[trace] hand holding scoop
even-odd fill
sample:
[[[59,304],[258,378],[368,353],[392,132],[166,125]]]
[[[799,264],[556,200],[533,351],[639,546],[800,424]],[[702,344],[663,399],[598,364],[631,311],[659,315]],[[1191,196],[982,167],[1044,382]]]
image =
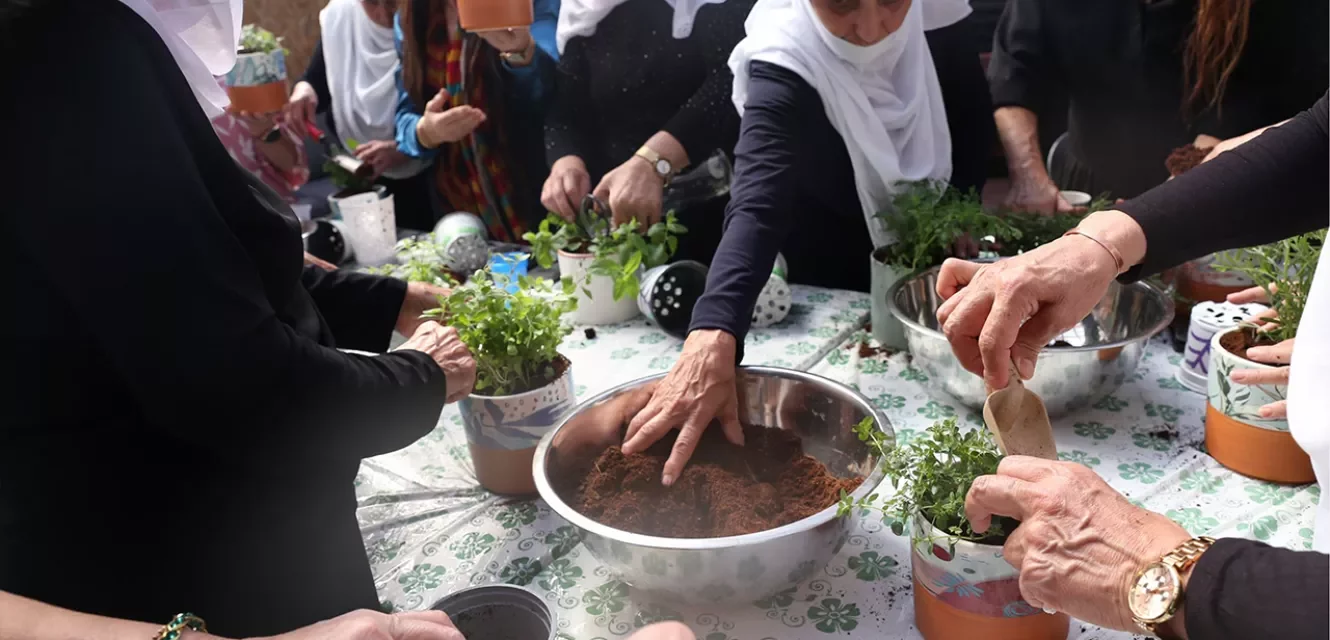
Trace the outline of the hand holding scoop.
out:
[[[1024,455],[1054,460],[1058,459],[1050,420],[1041,398],[1033,392],[1026,389],[1013,363],[1007,388],[991,392],[984,405],[983,414],[985,423],[994,436],[1003,455]]]

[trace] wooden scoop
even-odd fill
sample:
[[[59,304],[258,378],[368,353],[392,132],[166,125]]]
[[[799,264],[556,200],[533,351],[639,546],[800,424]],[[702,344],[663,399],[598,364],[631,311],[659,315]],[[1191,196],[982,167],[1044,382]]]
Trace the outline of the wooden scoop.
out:
[[[991,392],[985,403],[983,414],[985,423],[994,436],[1003,455],[1022,455],[1058,460],[1050,419],[1041,398],[1033,392],[1026,389],[1016,368],[1013,363],[1007,388]]]

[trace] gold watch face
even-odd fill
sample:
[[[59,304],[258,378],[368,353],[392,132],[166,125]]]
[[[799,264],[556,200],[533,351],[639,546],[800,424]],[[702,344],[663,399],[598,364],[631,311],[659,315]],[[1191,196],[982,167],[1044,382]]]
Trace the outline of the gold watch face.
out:
[[[1128,604],[1133,615],[1140,620],[1153,621],[1165,617],[1170,611],[1180,590],[1177,573],[1164,563],[1155,563],[1146,567],[1139,575],[1129,591]]]

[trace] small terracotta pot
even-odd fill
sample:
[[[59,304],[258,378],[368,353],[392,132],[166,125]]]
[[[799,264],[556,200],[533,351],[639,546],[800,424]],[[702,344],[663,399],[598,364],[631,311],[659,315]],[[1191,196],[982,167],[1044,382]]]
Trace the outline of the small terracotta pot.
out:
[[[563,368],[557,380],[543,387],[528,392],[506,396],[483,396],[474,394],[462,400],[459,405],[476,475],[482,487],[494,493],[506,495],[527,495],[536,493],[532,463],[536,447],[542,437],[560,423],[576,404],[570,363],[562,358],[555,366]]]
[[[1216,333],[1212,338],[1206,419],[1206,447],[1209,454],[1226,467],[1246,476],[1271,482],[1286,484],[1305,484],[1317,481],[1310,458],[1292,437],[1286,419],[1266,420],[1259,415],[1260,407],[1286,398],[1287,388],[1282,385],[1239,385],[1229,380],[1233,371],[1244,369],[1270,369],[1274,367],[1241,358],[1224,347],[1221,342],[1224,336],[1243,329],[1236,328]]]
[[[1002,546],[959,541],[953,552],[927,541],[913,542],[912,563],[914,590],[915,623],[926,640],[969,640],[975,638],[990,640],[1065,640],[1070,626],[1067,614],[1047,614],[1024,601],[1020,594],[1019,572],[1002,558]],[[919,517],[915,517],[913,538],[944,541],[946,535]]]
[[[593,254],[575,254],[559,250],[558,261],[561,276],[570,278],[576,285],[577,309],[570,314],[572,321],[579,324],[592,325],[604,325],[615,324],[629,320],[638,315],[639,309],[636,296],[626,295],[618,300],[614,300],[614,282],[610,277],[589,273],[595,258]]]
[[[244,53],[238,54],[234,67],[227,73],[225,82],[232,110],[253,113],[269,113],[279,111],[286,105],[288,96],[285,54],[281,48],[270,52]]]
[[[1242,274],[1230,272],[1226,273],[1217,271],[1213,267],[1214,255],[1186,263],[1177,269],[1176,280],[1178,294],[1194,303],[1208,301],[1223,302],[1229,294],[1244,290],[1254,286],[1254,282]]]
[[[530,27],[534,21],[533,0],[457,0],[459,21],[463,29],[474,32],[505,29]]]

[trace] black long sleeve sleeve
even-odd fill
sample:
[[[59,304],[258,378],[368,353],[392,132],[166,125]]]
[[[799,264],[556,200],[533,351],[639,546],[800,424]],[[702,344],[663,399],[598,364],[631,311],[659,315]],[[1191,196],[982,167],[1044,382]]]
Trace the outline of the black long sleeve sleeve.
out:
[[[989,161],[997,141],[992,102],[973,33],[976,28],[972,16],[950,26],[926,32],[926,36],[946,109],[948,126],[952,142],[952,173],[949,184],[963,192],[980,191],[986,181]]]
[[[993,107],[1016,106],[1028,108],[1038,113],[1055,103],[1060,95],[1057,87],[1064,86],[1059,70],[1053,59],[1045,32],[1044,0],[1009,0],[997,25],[988,72]]]
[[[1202,555],[1193,569],[1187,587],[1185,605],[1185,624],[1190,640],[1249,640],[1257,638],[1278,638],[1282,640],[1324,640],[1330,633],[1326,604],[1330,599],[1330,557],[1323,553],[1292,551],[1245,539],[1221,539]]]
[[[332,101],[327,76],[325,58],[323,52],[321,37],[317,42],[309,63],[301,79],[309,84],[314,88],[319,100],[317,111],[321,113],[328,111],[331,107]]]
[[[1263,244],[1327,226],[1330,195],[1325,179],[1330,172],[1330,156],[1328,152],[1327,97],[1323,96],[1315,106],[1284,124],[1176,178],[1116,207],[1136,219],[1146,234],[1147,252],[1143,262],[1122,276],[1129,281],[1156,273],[1185,261],[1222,250]]]
[[[317,267],[308,266],[304,269],[302,280],[328,324],[339,347],[378,353],[386,350],[406,293],[407,285],[404,281],[341,270],[327,271]]]
[[[736,43],[725,41],[708,41],[703,56],[707,70],[707,77],[700,87],[661,129],[677,139],[683,145],[691,164],[701,164],[716,148],[729,152],[736,145],[739,128],[739,117],[732,101],[733,75],[728,66],[728,59]]]
[[[590,166],[595,162],[585,156],[600,148],[598,139],[589,117],[592,112],[586,108],[591,100],[590,77],[587,66],[586,55],[587,38],[573,38],[567,44],[558,62],[555,102],[546,119],[545,132],[546,159],[551,166],[559,159],[569,155],[580,157]]]

